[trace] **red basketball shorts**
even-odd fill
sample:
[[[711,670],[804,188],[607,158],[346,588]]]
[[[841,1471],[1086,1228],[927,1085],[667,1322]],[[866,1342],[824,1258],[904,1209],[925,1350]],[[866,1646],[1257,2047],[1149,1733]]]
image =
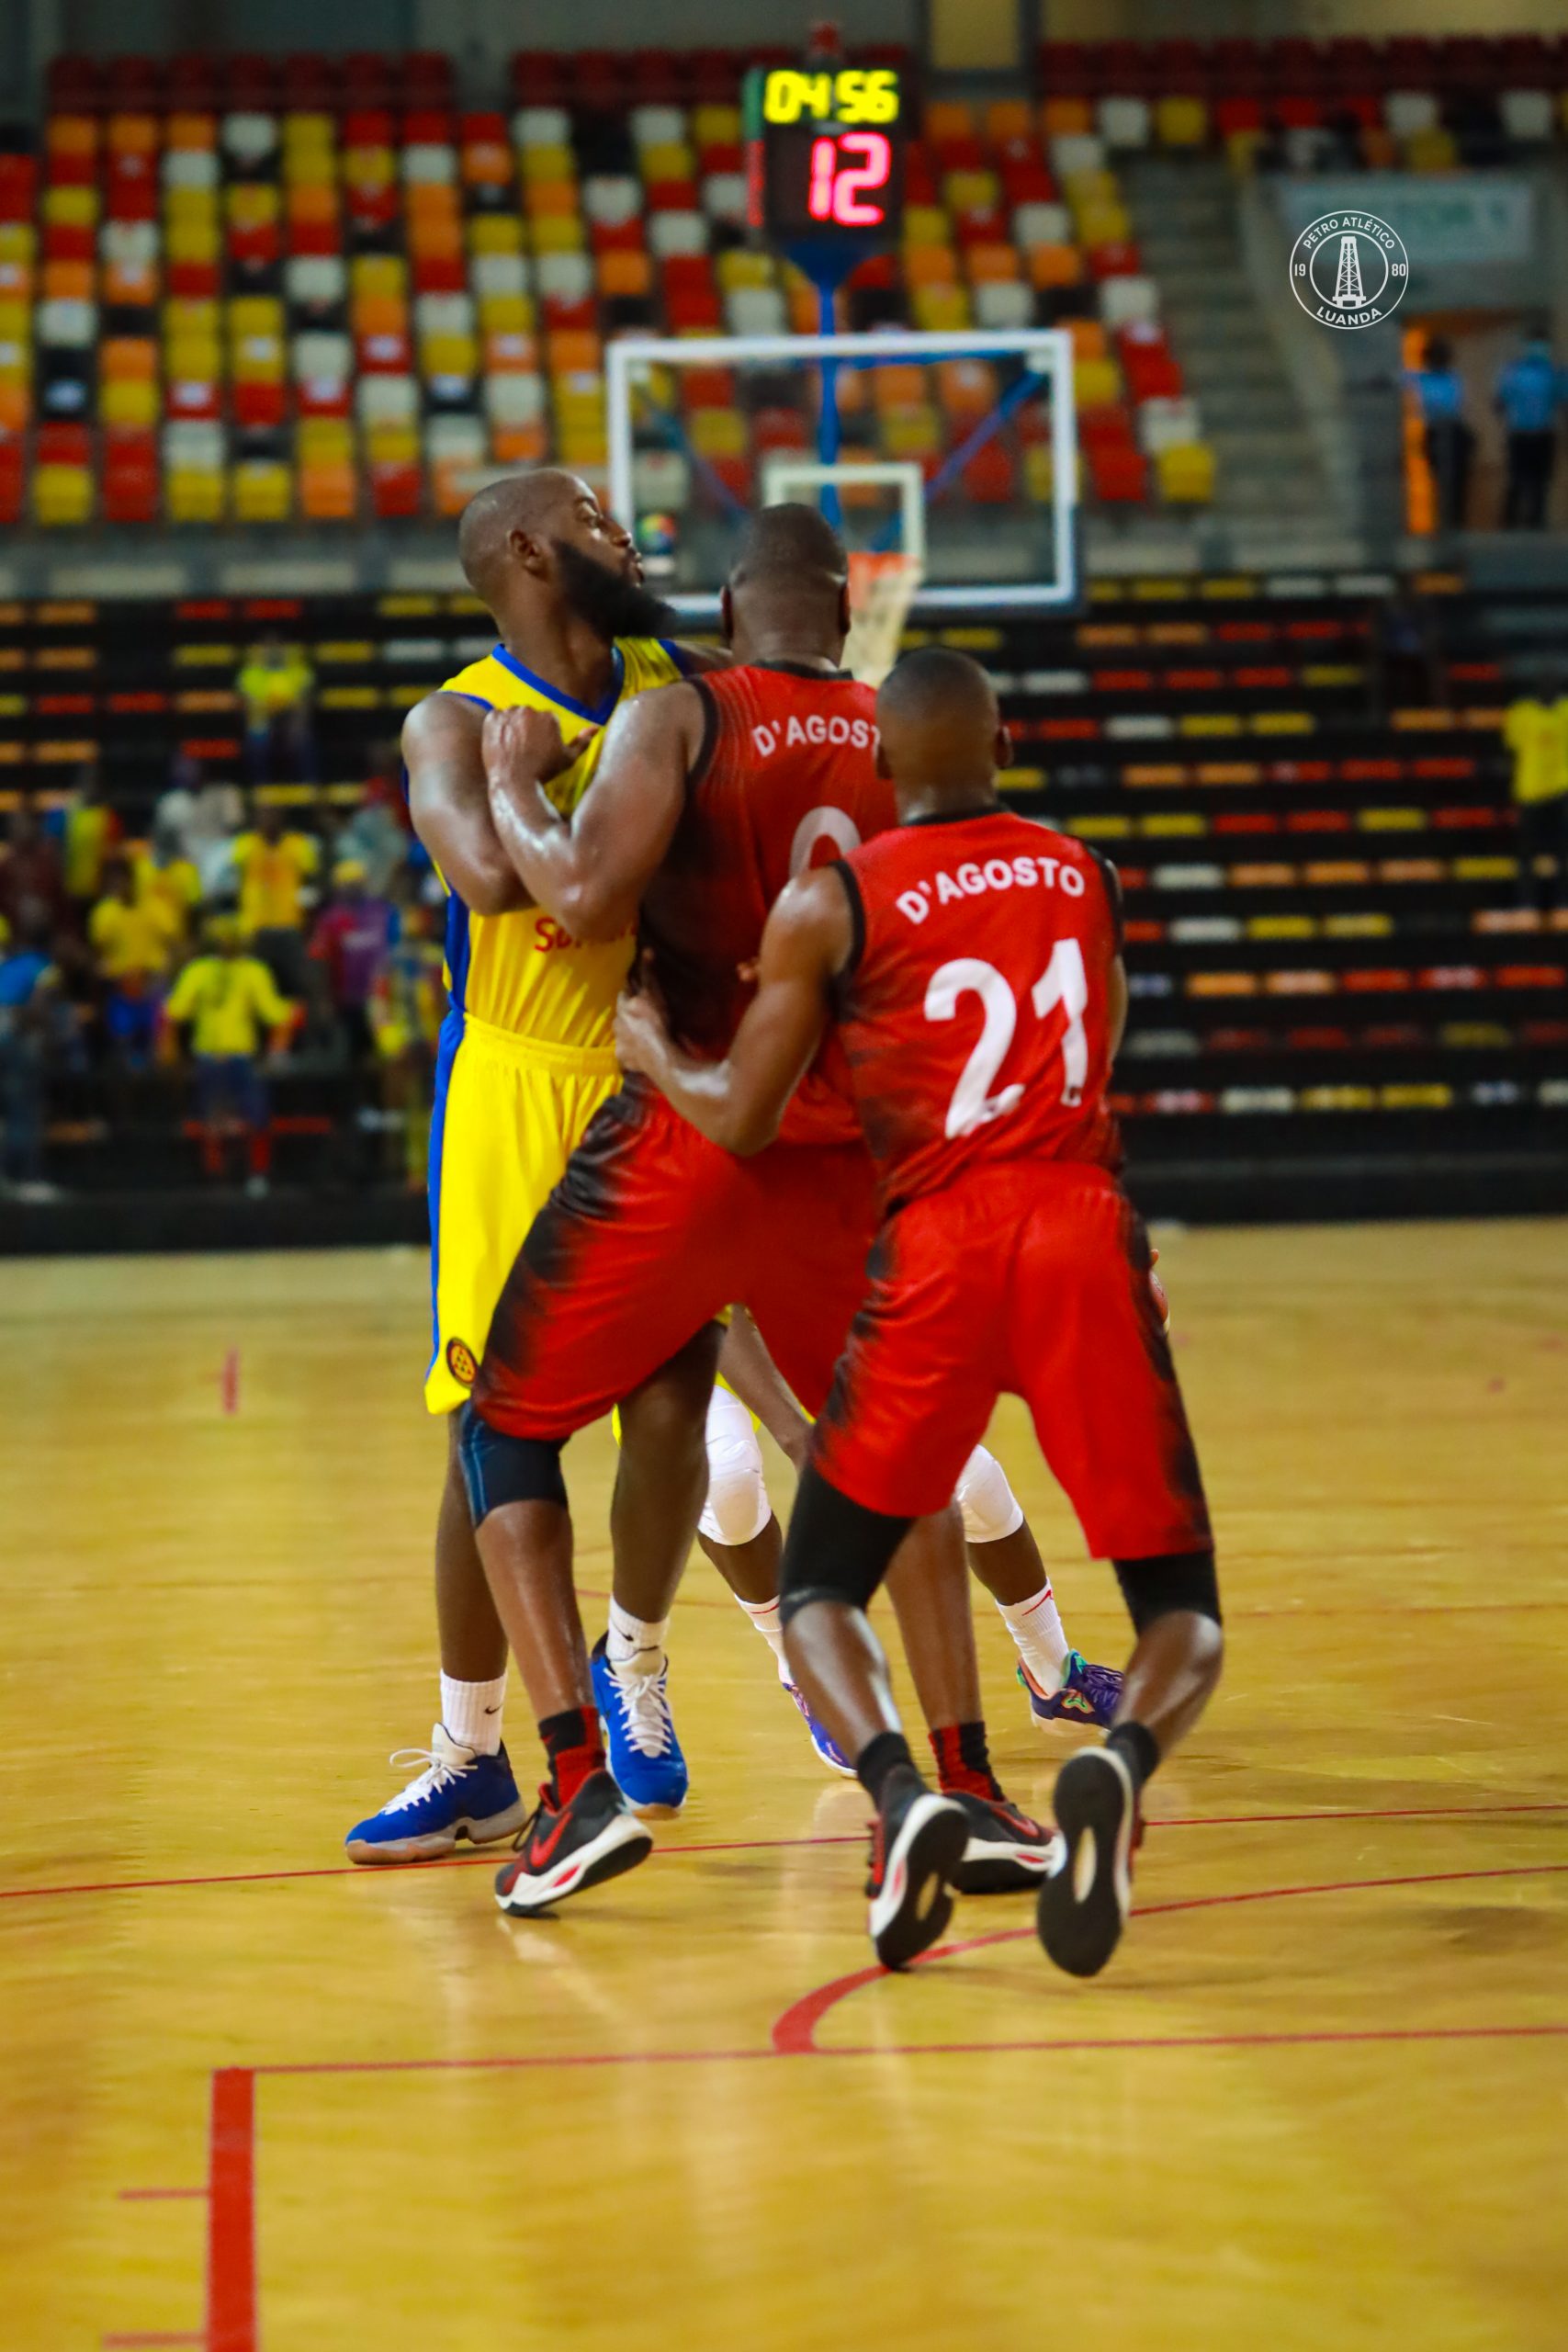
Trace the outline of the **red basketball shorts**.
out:
[[[999,1392],[1020,1395],[1028,1405],[1045,1460],[1076,1510],[1091,1555],[1125,1560],[1207,1549],[1213,1543],[1201,1482],[1169,1351],[1149,1289],[1150,1250],[1141,1221],[1109,1172],[1082,1164],[1036,1161],[1000,1165],[905,1206],[886,1222],[874,1245],[869,1296],[854,1321],[828,1405],[813,1437],[813,1458],[828,1481],[861,1505],[889,1515],[920,1517],[947,1502],[971,1449],[983,1438]]]
[[[608,1101],[592,1120],[561,1180],[530,1229],[497,1306],[472,1397],[486,1422],[514,1436],[562,1441],[611,1409],[732,1303],[748,1306],[784,1377],[809,1413],[822,1409],[851,1322],[867,1290],[866,1259],[878,1223],[872,1165],[860,1145],[777,1145],[742,1160],[712,1146],[651,1090],[634,1082]]]

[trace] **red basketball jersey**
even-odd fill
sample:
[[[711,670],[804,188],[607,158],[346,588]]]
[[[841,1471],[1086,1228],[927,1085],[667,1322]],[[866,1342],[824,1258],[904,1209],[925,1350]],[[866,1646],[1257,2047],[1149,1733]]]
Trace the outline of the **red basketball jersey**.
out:
[[[708,713],[706,731],[674,839],[643,899],[640,925],[678,1038],[695,1055],[718,1058],[727,1050],[756,989],[739,968],[755,963],[771,906],[795,874],[841,856],[897,821],[891,786],[875,774],[874,691],[845,675],[785,666],[744,666],[695,680]],[[842,1139],[856,1133],[837,1055],[840,1086],[825,1084],[821,1069],[807,1076],[781,1131],[791,1141]]]
[[[1121,942],[1114,879],[1090,849],[999,808],[956,819],[921,820],[885,833],[843,862],[857,926],[857,951],[843,980],[839,1029],[859,1115],[889,1201],[939,1190],[976,1163],[1037,1158],[1118,1164],[1120,1140],[1104,1096],[1110,1070],[1109,981]]]

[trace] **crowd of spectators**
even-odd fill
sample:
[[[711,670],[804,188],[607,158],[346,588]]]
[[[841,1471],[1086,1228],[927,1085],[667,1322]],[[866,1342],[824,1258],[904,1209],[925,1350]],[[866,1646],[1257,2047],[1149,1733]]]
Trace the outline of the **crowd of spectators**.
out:
[[[208,780],[188,758],[177,762],[143,840],[128,838],[95,766],[85,765],[61,806],[15,806],[0,838],[0,1190],[35,1199],[53,1193],[48,1138],[51,1095],[67,1080],[96,1088],[110,1125],[130,1115],[175,1116],[193,1132],[197,1164],[215,1182],[241,1172],[253,1191],[266,1187],[272,1136],[269,1080],[284,1069],[333,1076],[335,1103],[358,1141],[353,1162],[361,1181],[423,1182],[430,1076],[443,1007],[438,882],[408,827],[393,756],[354,807],[344,811],[301,782],[286,801]],[[297,674],[294,701],[281,695],[272,710],[306,726]],[[290,746],[291,765],[308,767],[298,735]],[[266,772],[258,747],[252,773]]]

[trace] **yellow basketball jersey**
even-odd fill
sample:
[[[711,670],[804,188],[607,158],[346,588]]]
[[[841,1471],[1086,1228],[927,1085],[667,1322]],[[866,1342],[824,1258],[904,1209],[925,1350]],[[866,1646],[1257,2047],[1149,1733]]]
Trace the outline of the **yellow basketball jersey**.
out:
[[[559,1047],[603,1050],[610,1045],[615,1002],[633,956],[634,936],[602,944],[577,942],[550,915],[533,908],[494,916],[477,915],[449,889],[446,931],[447,978],[454,1006],[479,1022]],[[629,638],[615,643],[613,686],[602,705],[592,709],[558,692],[517,662],[502,645],[445,682],[443,689],[491,707],[533,707],[555,713],[566,742],[589,727],[595,732],[579,760],[548,786],[549,797],[562,814],[570,814],[582,797],[599,762],[604,729],[622,698],[679,680],[682,673],[672,649],[662,640]]]

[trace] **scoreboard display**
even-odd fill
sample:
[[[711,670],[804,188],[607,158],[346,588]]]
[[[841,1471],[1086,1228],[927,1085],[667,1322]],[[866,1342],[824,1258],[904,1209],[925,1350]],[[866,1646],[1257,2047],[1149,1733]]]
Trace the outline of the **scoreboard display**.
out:
[[[846,263],[898,239],[903,198],[904,99],[899,73],[889,68],[856,69],[835,63],[753,70],[747,77],[744,94],[749,224],[776,245],[840,253]]]

